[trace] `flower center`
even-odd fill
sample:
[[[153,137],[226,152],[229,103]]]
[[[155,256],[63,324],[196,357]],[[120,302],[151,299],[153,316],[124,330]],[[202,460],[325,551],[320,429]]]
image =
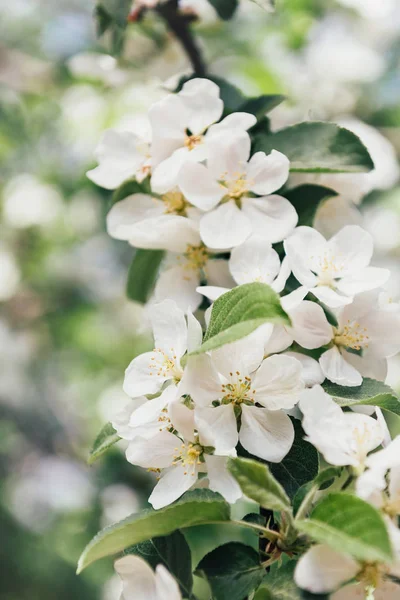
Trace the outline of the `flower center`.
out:
[[[357,426],[353,428],[352,434],[355,445],[355,449],[359,463],[359,467],[356,467],[356,471],[360,474],[364,469],[364,462],[367,456],[368,452],[370,448],[371,437],[371,433],[365,424],[361,429]]]
[[[365,586],[365,600],[374,600],[374,593],[376,589],[380,584],[385,570],[382,566],[374,563],[368,563],[363,566],[361,572],[357,575],[357,579]]]
[[[182,465],[185,469],[184,474],[187,475],[195,476],[196,472],[196,467],[201,464],[200,458],[203,453],[203,448],[199,444],[187,443],[183,443],[179,449],[179,447],[175,448],[176,453],[173,458],[173,465]]]
[[[150,376],[157,375],[157,377],[162,377],[168,379],[172,379],[177,384],[181,379],[183,372],[181,367],[177,360],[177,357],[172,347],[170,350],[172,355],[168,355],[164,350],[157,348],[153,350],[153,355],[150,360],[149,368],[150,372]]]
[[[196,246],[188,244],[184,256],[186,260],[185,267],[194,270],[203,270],[207,263],[209,258],[209,254],[206,248],[203,244]]]
[[[248,376],[242,377],[239,371],[236,371],[235,375],[230,372],[231,382],[222,385],[221,389],[223,397],[221,402],[224,404],[233,403],[239,405],[243,403],[250,404],[254,404],[254,397],[256,390],[251,388],[251,380]]]
[[[356,350],[360,350],[363,348],[368,348],[369,344],[369,336],[366,328],[361,326],[358,322],[348,320],[340,332],[338,330],[334,337],[334,343],[338,346],[342,346]]]
[[[184,141],[184,146],[190,151],[191,151],[198,146],[203,143],[203,140],[204,136],[202,135],[190,135],[186,134]]]
[[[317,285],[333,287],[334,283],[334,279],[339,277],[343,268],[343,265],[339,264],[337,259],[331,252],[325,251],[322,255],[316,256],[310,256],[310,259],[313,265],[312,269],[318,277]]]
[[[227,199],[232,199],[238,202],[242,197],[245,194],[249,191],[249,183],[246,177],[246,173],[236,173],[232,179],[227,179],[227,174],[223,174],[220,180],[221,184],[226,191],[226,195]]]
[[[182,193],[176,190],[177,191],[171,191],[161,197],[165,205],[165,214],[176,214],[182,216],[186,216],[186,208],[188,207],[188,203]]]

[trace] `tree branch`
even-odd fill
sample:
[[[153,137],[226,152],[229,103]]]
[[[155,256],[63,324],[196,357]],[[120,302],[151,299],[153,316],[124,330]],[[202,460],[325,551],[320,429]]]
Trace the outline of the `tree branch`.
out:
[[[200,50],[195,40],[192,35],[187,17],[179,12],[178,7],[178,0],[171,0],[167,2],[158,4],[157,9],[158,14],[165,20],[169,28],[174,34],[181,44],[187,55],[190,61],[195,74],[203,78],[206,74],[206,67]]]

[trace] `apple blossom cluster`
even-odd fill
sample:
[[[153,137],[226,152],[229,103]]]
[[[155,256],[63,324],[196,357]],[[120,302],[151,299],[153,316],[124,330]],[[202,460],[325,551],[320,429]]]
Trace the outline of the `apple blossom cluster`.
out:
[[[244,494],[240,484],[227,465],[236,456],[249,456],[272,465],[281,463],[293,448],[296,422],[301,424],[305,438],[328,464],[348,472],[356,495],[378,509],[383,515],[396,558],[393,564],[361,561],[328,545],[310,545],[296,565],[295,580],[298,586],[316,594],[333,593],[333,600],[352,598],[398,598],[400,589],[392,577],[400,578],[400,533],[396,525],[400,510],[400,437],[392,441],[381,409],[370,402],[353,402],[354,410],[345,407],[346,394],[357,393],[365,378],[384,382],[387,370],[387,359],[400,351],[400,305],[391,301],[384,289],[390,271],[372,266],[373,245],[371,236],[358,225],[345,226],[328,240],[312,226],[298,225],[298,213],[285,195],[290,165],[288,158],[278,150],[253,152],[251,133],[258,119],[245,111],[225,115],[219,87],[210,80],[197,78],[187,81],[178,93],[167,95],[149,109],[147,130],[142,133],[106,131],[97,149],[98,166],[87,174],[95,183],[112,190],[132,179],[140,190],[114,203],[107,217],[108,234],[139,249],[167,251],[147,310],[154,337],[154,349],[135,357],[125,371],[124,392],[132,399],[111,423],[119,437],[127,441],[126,458],[132,464],[154,472],[158,480],[148,501],[156,510],[168,506],[192,488],[207,487],[233,504]],[[280,305],[288,318],[287,323],[266,320],[246,335],[203,351],[202,345],[217,301],[244,284],[263,284],[279,296]],[[155,573],[137,558],[128,555],[115,563],[124,583],[124,598],[181,598],[173,578],[161,568]],[[336,397],[329,390],[340,390]]]

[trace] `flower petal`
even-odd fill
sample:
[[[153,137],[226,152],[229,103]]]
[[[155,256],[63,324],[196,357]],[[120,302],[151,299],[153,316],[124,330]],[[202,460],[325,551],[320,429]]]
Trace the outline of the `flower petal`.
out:
[[[204,296],[212,301],[214,301],[222,295],[228,291],[230,291],[229,288],[220,287],[214,286],[198,286],[200,287],[196,288],[198,292],[202,294]],[[213,306],[208,307],[211,309],[212,307]]]
[[[340,267],[339,276],[343,277],[352,273],[356,273],[360,270],[368,266],[372,257],[373,251],[373,238],[369,233],[357,225],[349,225],[344,227],[334,236],[328,242],[328,247]]]
[[[280,462],[286,455],[289,451],[294,441],[294,429],[290,418],[284,413],[280,411],[270,411],[264,408],[250,407],[242,404],[242,422],[239,434],[239,439],[244,448],[252,454],[270,462]]]
[[[264,237],[257,235],[252,235],[242,244],[233,249],[231,255],[229,262],[229,267],[232,275],[238,285],[258,281],[269,284],[277,277],[281,266],[279,256],[268,241]]]
[[[250,155],[251,143],[250,135],[243,131],[235,131],[229,130],[226,135],[222,135],[212,136],[207,143],[208,153],[208,167],[214,179],[228,182],[233,182],[237,180],[239,176],[246,174],[247,164]]]
[[[174,427],[182,436],[186,440],[193,442],[194,440],[194,410],[191,410],[180,401],[175,401],[170,404],[168,412],[171,422]]]
[[[325,238],[312,227],[301,226],[296,228],[290,237],[284,241],[284,249],[289,261],[291,270],[296,278],[300,283],[308,288],[314,287],[317,282],[317,278],[311,269],[317,270],[318,266],[318,258],[324,254],[327,244]]]
[[[180,189],[189,202],[203,211],[208,211],[215,208],[226,193],[226,189],[218,183],[208,168],[202,164],[191,162],[187,162],[180,172],[178,182]]]
[[[195,350],[200,347],[202,343],[203,335],[202,327],[199,321],[195,318],[193,314],[189,311],[187,314],[187,324],[188,332],[187,336],[188,340],[188,351],[189,353]]]
[[[343,386],[358,386],[362,384],[362,377],[356,369],[346,361],[344,356],[339,352],[338,348],[335,346],[323,353],[319,360],[321,368],[326,378],[333,382]]]
[[[328,593],[333,591],[342,584],[352,579],[358,572],[361,569],[357,562],[353,559],[337,552],[328,546],[322,544],[311,547],[300,559],[297,564],[294,577],[297,585],[301,588],[316,594]]]
[[[196,483],[197,479],[197,473],[194,471],[187,471],[185,467],[180,465],[177,465],[163,474],[149,498],[149,502],[153,507],[155,509],[159,509],[170,504],[176,500]]]
[[[159,600],[156,590],[156,584],[154,572],[148,564],[141,558],[129,554],[117,560],[114,564],[114,568],[122,580],[123,584],[123,593],[120,600]]]
[[[327,286],[322,285],[313,288],[310,290],[316,298],[318,298],[322,303],[331,308],[339,308],[348,304],[352,303],[352,298],[338,293],[333,289]]]
[[[154,193],[163,194],[173,190],[177,186],[179,179],[179,175],[182,168],[189,159],[189,151],[185,148],[179,148],[173,152],[173,154],[162,161],[153,169],[151,179],[151,188]]]
[[[300,393],[304,387],[302,379],[302,366],[300,362],[294,358],[284,355],[273,355],[264,360],[256,372],[252,382],[252,386],[255,390],[255,401],[262,405],[270,410],[287,409],[293,408],[298,401]]]
[[[171,94],[152,105],[148,114],[152,132],[152,140],[151,151],[153,167],[169,157],[176,150],[184,145],[185,132],[189,116],[185,106],[178,95]]]
[[[253,193],[260,195],[267,195],[271,194],[283,186],[288,179],[290,162],[288,158],[280,152],[273,150],[268,156],[263,152],[258,152],[254,154],[249,162],[247,172],[247,176],[250,183],[250,188]]]
[[[206,275],[207,281],[210,286],[217,285],[229,289],[235,286],[235,282],[229,270],[229,262],[224,259],[210,259],[207,263],[204,269]]]
[[[213,455],[205,455],[205,463],[206,463],[210,489],[221,494],[230,504],[234,504],[238,499],[242,497],[242,493],[239,485],[236,481],[230,474],[227,469],[227,458]]]
[[[254,331],[245,337],[228,344],[211,352],[212,359],[216,368],[226,379],[230,379],[239,377],[243,378],[251,374],[262,362],[264,355],[264,348],[265,342],[270,336],[273,326],[267,323],[259,327]]]
[[[123,389],[126,394],[132,398],[148,394],[154,394],[158,392],[168,377],[158,371],[153,364],[154,352],[148,352],[140,355],[132,360],[125,372],[125,376],[123,385]]]
[[[271,195],[258,198],[244,198],[242,201],[242,210],[251,222],[253,233],[265,236],[271,243],[279,242],[286,238],[294,229],[298,220],[298,216],[292,204],[286,199],[278,195]]]
[[[126,452],[126,457],[129,463],[145,468],[165,468],[171,465],[177,452],[177,448],[181,442],[179,438],[168,431],[164,430],[155,435],[150,439],[137,438],[129,443]]]
[[[221,118],[223,110],[223,102],[220,98],[220,89],[216,84],[208,79],[202,78],[195,78],[185,83],[178,95],[186,109],[189,117],[187,123],[187,127],[192,134],[200,134],[211,125]]]
[[[195,290],[199,285],[199,274],[194,270],[189,269],[184,266],[176,266],[162,272],[157,281],[154,291],[155,301],[160,302],[166,299],[172,299],[180,309],[185,312],[189,310],[192,311],[197,309],[201,303],[202,299],[202,295]]]
[[[158,419],[163,409],[177,397],[177,390],[175,386],[171,385],[166,388],[160,396],[151,400],[148,400],[134,411],[131,416],[129,423],[131,427],[138,427],[146,424]]]
[[[296,342],[300,344],[303,348],[310,349],[319,348],[329,343],[333,336],[333,330],[326,317],[322,307],[311,301],[304,301],[295,309],[289,312],[292,322],[291,332]]]
[[[202,445],[214,447],[216,454],[226,456],[232,455],[236,447],[238,441],[238,437],[236,419],[232,404],[227,404],[216,407],[198,408],[195,409],[195,421]]]
[[[164,214],[164,208],[162,202],[145,194],[133,194],[114,204],[107,216],[107,230],[109,235],[114,238],[122,240],[131,240],[132,230],[137,224],[148,219],[154,219]]]
[[[319,364],[318,361],[307,355],[296,352],[286,352],[285,355],[297,359],[301,363],[302,367],[301,377],[306,387],[311,387],[315,385],[320,384],[324,381],[325,377]]]
[[[189,394],[198,406],[206,406],[210,405],[212,401],[218,399],[221,395],[221,381],[210,356],[206,354],[199,354],[199,355],[188,357],[183,376],[179,386],[179,390],[180,394]]]
[[[200,234],[203,241],[209,248],[218,249],[227,249],[232,248],[244,242],[252,231],[252,226],[250,221],[246,215],[238,208],[233,200],[219,206],[215,209],[203,216],[200,222]]]
[[[156,568],[156,575],[155,575],[157,595],[158,600],[181,600],[181,596],[178,584],[174,578],[161,563]]]
[[[228,135],[229,130],[236,131],[241,130],[246,131],[256,124],[257,119],[253,114],[242,112],[234,112],[225,117],[222,121],[211,126],[207,133],[207,140],[209,140],[216,135]]]
[[[187,349],[187,325],[183,311],[179,309],[174,301],[167,299],[160,303],[153,305],[147,309],[152,326],[155,344],[155,347],[163,350],[170,357],[176,356],[178,360],[183,356]]]

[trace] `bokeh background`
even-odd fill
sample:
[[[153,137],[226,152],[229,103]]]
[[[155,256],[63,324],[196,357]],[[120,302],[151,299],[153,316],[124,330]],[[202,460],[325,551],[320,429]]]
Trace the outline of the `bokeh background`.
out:
[[[133,250],[107,236],[104,222],[111,195],[89,182],[84,173],[95,165],[93,151],[102,131],[111,126],[129,129],[162,93],[162,83],[189,68],[180,48],[156,17],[149,15],[139,24],[129,25],[124,51],[118,61],[110,53],[110,40],[96,40],[92,0],[16,0],[0,4],[0,418],[0,522],[1,600],[114,600],[120,592],[109,560],[91,568],[77,579],[74,565],[84,545],[99,528],[124,517],[144,506],[151,480],[128,464],[118,448],[90,468],[86,464],[88,449],[99,430],[126,400],[121,390],[123,371],[131,359],[150,344],[142,307],[125,299],[125,281]],[[206,0],[182,0],[182,8],[200,14],[195,29],[213,73],[228,78],[247,94],[284,93],[289,99],[270,115],[275,128],[306,119],[325,119],[345,124],[361,136],[375,160],[376,170],[368,175],[332,176],[319,179],[340,192],[340,202],[326,207],[322,226],[335,228],[341,217],[340,206],[351,206],[351,220],[363,223],[375,238],[376,263],[393,269],[389,292],[400,296],[400,196],[398,159],[400,152],[400,6],[397,0],[278,0],[275,14],[266,13],[249,0],[242,0],[235,19],[221,23]],[[400,361],[395,358],[390,362],[389,383],[400,389]]]

